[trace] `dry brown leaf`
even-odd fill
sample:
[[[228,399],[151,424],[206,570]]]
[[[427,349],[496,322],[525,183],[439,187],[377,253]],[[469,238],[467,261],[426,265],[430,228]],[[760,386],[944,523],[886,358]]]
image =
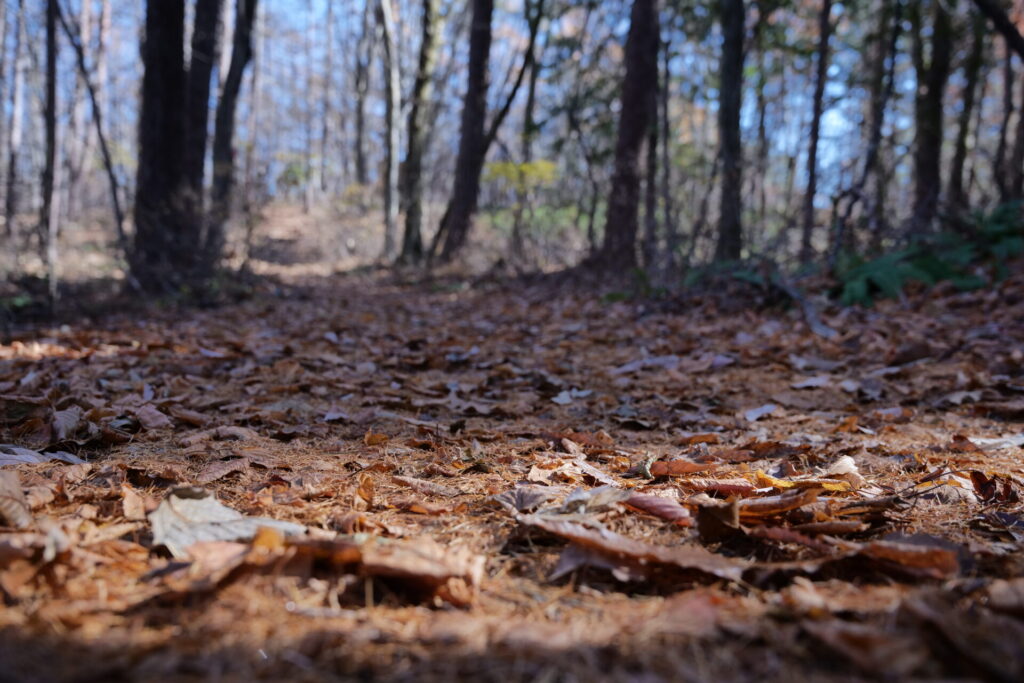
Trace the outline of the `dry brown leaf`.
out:
[[[433,495],[447,497],[453,497],[463,494],[459,489],[430,481],[416,478],[395,475],[391,477],[393,482],[410,488],[420,493],[427,495]]]

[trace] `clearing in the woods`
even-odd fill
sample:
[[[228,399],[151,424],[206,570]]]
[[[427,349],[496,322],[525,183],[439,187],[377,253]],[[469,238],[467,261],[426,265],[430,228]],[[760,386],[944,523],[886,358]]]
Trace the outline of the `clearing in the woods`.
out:
[[[437,680],[802,680],[958,677],[1007,681],[1024,679],[1024,519],[1021,515],[1024,336],[1024,276],[1013,276],[991,291],[919,293],[869,309],[825,308],[821,320],[839,334],[830,339],[810,332],[799,309],[730,309],[728,295],[698,301],[621,299],[550,285],[409,286],[368,274],[262,290],[247,302],[208,310],[165,312],[19,331],[0,351],[0,509],[6,528],[0,529],[0,680],[312,680],[358,678]]]

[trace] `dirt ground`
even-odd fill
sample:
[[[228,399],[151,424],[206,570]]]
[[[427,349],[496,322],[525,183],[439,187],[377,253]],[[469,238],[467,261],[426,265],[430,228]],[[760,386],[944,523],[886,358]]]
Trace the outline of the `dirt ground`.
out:
[[[580,287],[440,281],[407,284],[391,276],[301,277],[222,308],[111,315],[96,323],[20,329],[0,355],[0,571],[0,680],[538,680],[542,681],[1024,679],[1024,520],[1021,516],[1024,373],[1024,276],[1016,274],[991,291],[927,291],[868,310],[827,308],[821,316],[832,338],[810,332],[798,309],[743,309],[722,296],[700,300],[612,300]]]

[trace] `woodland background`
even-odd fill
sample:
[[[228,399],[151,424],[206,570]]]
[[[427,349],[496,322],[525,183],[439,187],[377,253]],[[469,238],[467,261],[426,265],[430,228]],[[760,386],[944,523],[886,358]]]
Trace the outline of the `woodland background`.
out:
[[[710,263],[734,264],[741,259],[767,259],[787,273],[825,271],[839,277],[847,300],[867,300],[879,290],[894,294],[909,279],[977,284],[973,265],[1019,252],[1017,201],[1024,192],[1024,112],[1018,2],[931,0],[641,2],[349,2],[345,0],[114,2],[103,0],[0,3],[0,179],[8,308],[26,304],[32,276],[47,281],[50,300],[60,297],[60,280],[103,277],[161,294],[214,287],[221,267],[252,267],[251,255],[288,247],[301,234],[329,271],[343,262],[434,266],[451,260],[531,271],[598,263],[622,274],[639,266],[648,281],[678,285]],[[295,230],[283,237],[259,232],[286,222]]]

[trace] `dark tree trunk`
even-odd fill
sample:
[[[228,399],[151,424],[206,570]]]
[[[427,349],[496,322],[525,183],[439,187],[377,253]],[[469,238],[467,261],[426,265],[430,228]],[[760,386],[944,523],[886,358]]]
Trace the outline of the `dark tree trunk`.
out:
[[[742,146],[740,126],[740,117],[742,98],[744,46],[745,7],[743,0],[720,0],[720,14],[723,36],[723,45],[720,72],[720,99],[718,115],[718,123],[721,149],[722,181],[720,204],[719,233],[715,256],[718,261],[738,260],[741,256],[743,243],[741,218],[742,208]]]
[[[1013,95],[1014,91],[1014,76],[1012,54],[1007,40],[1006,54],[1004,59],[1003,78],[1003,114],[999,134],[997,147],[993,165],[995,170],[995,180],[1000,196],[1000,200],[1005,202],[1009,199],[1010,191],[1009,175],[1006,159],[1010,123],[1014,109]]]
[[[371,4],[370,0],[365,0],[362,21],[362,28],[356,49],[355,87],[356,93],[355,134],[355,152],[356,182],[361,185],[367,185],[369,181],[366,146],[366,103],[369,85],[370,54],[372,49],[372,39]]]
[[[813,252],[812,240],[815,223],[814,203],[817,191],[817,180],[818,164],[817,155],[820,133],[820,125],[823,112],[824,91],[826,86],[829,57],[829,41],[831,33],[831,16],[832,0],[823,0],[819,15],[819,40],[817,50],[817,64],[807,165],[808,180],[804,199],[803,214],[803,224],[800,255],[801,262],[807,263],[811,260]]]
[[[57,119],[56,115],[57,103],[57,61],[58,57],[57,40],[57,0],[47,0],[46,11],[46,65],[44,119],[45,138],[44,163],[41,179],[42,200],[39,219],[39,232],[42,242],[45,246],[45,262],[47,266],[50,301],[51,305],[55,304],[57,296],[57,281],[56,277],[58,228],[59,211],[55,204],[56,194]]]
[[[621,92],[621,104],[617,135],[614,166],[603,243],[596,257],[596,264],[620,272],[636,266],[636,238],[638,230],[638,212],[640,189],[640,154],[643,143],[655,121],[659,35],[658,9],[656,0],[634,0],[631,12],[631,22],[625,50],[625,75]]]
[[[965,82],[963,87],[962,106],[959,117],[957,135],[950,170],[948,196],[948,200],[954,211],[961,213],[967,209],[968,198],[964,188],[964,170],[967,154],[968,140],[977,89],[983,61],[985,44],[985,21],[981,13],[974,13],[972,22],[973,34],[971,51],[963,67]]]
[[[931,231],[936,216],[941,187],[941,156],[943,137],[943,108],[945,88],[949,77],[953,47],[950,17],[941,0],[934,0],[929,4],[915,6],[912,17],[915,30],[914,37],[913,57],[918,84],[915,105],[914,186],[913,209],[909,230],[911,236],[926,234]],[[924,41],[926,32],[922,10],[930,10],[932,17],[930,59],[925,59]]]
[[[186,84],[185,106],[186,110],[185,137],[182,166],[183,180],[190,190],[189,202],[194,202],[193,210],[197,221],[201,215],[207,140],[211,77],[217,53],[218,23],[221,12],[221,0],[196,0],[191,46],[191,57]]]
[[[657,172],[658,168],[657,157],[659,131],[657,123],[657,92],[659,88],[655,86],[649,96],[653,100],[650,106],[652,114],[646,141],[646,158],[644,180],[644,235],[642,243],[643,265],[649,273],[654,267],[657,257],[658,228],[657,213]]]
[[[431,248],[431,257],[435,253],[439,240],[444,240],[440,257],[442,261],[450,261],[465,245],[477,207],[480,187],[480,177],[489,147],[494,141],[502,123],[507,116],[534,58],[534,50],[541,20],[543,16],[544,0],[536,0],[523,4],[528,23],[529,37],[522,64],[503,104],[495,113],[489,127],[485,127],[487,83],[487,75],[491,38],[491,22],[494,5],[493,0],[474,0],[470,42],[470,63],[466,98],[462,114],[459,151],[456,163],[455,181],[451,198]]]
[[[399,195],[399,160],[401,99],[400,88],[399,58],[396,31],[391,0],[379,0],[378,9],[378,16],[383,46],[383,69],[385,77],[385,135],[386,141],[384,190],[385,237],[382,257],[384,261],[389,261],[395,257],[398,246],[397,228]]]
[[[486,98],[488,86],[489,57],[492,35],[493,0],[473,0],[469,52],[469,65],[466,93],[461,116],[460,137],[452,196],[440,229],[445,239],[441,255],[443,261],[450,260],[464,245],[472,218],[477,208],[481,173],[486,153]]]
[[[18,0],[14,24],[13,79],[11,95],[9,135],[7,141],[7,166],[4,217],[6,237],[9,243],[13,243],[15,232],[14,220],[19,208],[20,195],[18,165],[23,134],[24,86],[27,67],[27,56],[24,8],[24,0]],[[17,260],[18,251],[15,247],[14,255]]]
[[[155,292],[176,290],[199,275],[197,245],[200,241],[200,227],[188,219],[184,197],[187,190],[181,187],[184,136],[185,77],[183,54],[185,0],[148,0],[142,49],[143,75],[141,110],[139,120],[139,152],[135,202],[135,236],[130,262],[132,274],[144,289]]]
[[[425,255],[422,232],[424,182],[423,173],[423,160],[427,144],[426,132],[428,123],[426,119],[431,92],[433,73],[437,57],[438,37],[438,16],[439,0],[422,0],[421,41],[408,121],[408,147],[405,165],[405,189],[403,193],[406,203],[405,223],[400,261],[407,264],[419,264]]]
[[[203,256],[209,268],[217,264],[222,254],[225,237],[225,226],[230,216],[235,167],[234,140],[235,111],[245,69],[252,56],[252,32],[257,6],[257,0],[237,0],[237,7],[231,60],[221,98],[216,109],[213,148],[213,179],[211,195],[211,212],[208,232],[203,247]]]

